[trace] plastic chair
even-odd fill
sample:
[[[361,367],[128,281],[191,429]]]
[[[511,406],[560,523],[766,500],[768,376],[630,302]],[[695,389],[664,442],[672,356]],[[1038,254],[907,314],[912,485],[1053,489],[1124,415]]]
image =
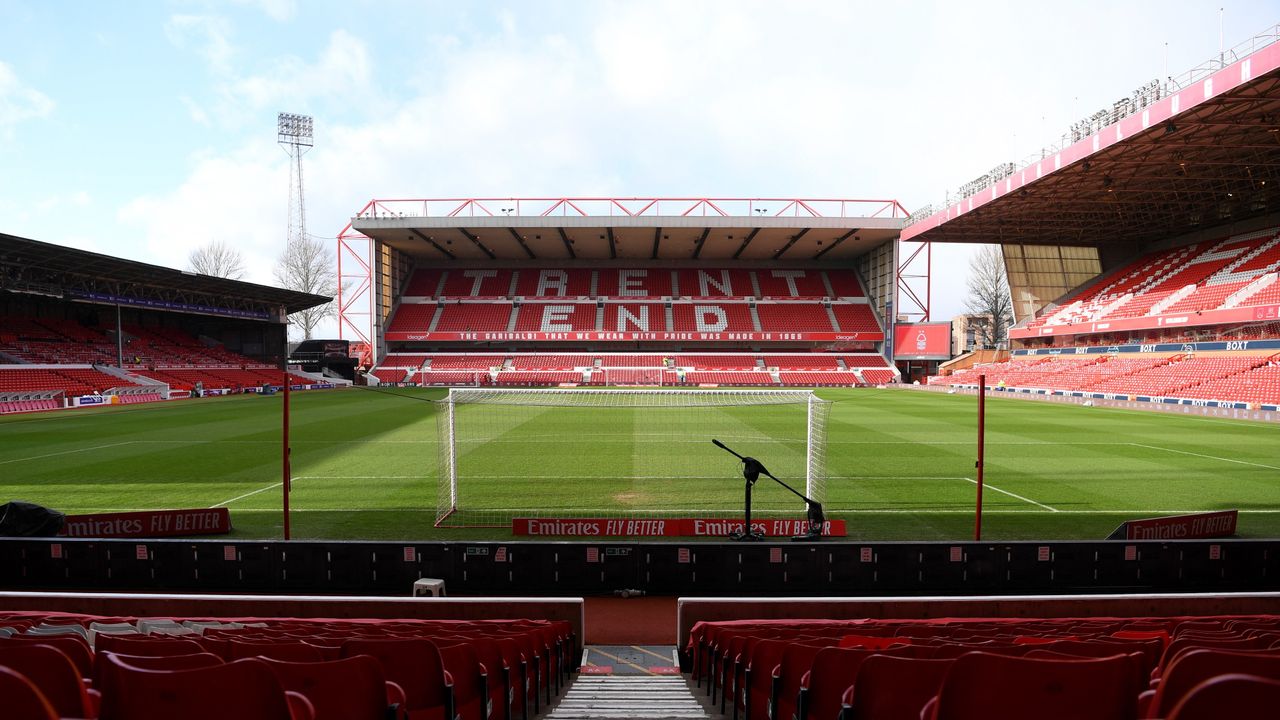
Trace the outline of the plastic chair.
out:
[[[785,649],[774,674],[771,702],[772,709],[771,717],[783,720],[790,720],[795,716],[802,679],[812,669],[814,660],[819,652],[830,645],[820,644],[792,644]]]
[[[324,656],[319,648],[300,641],[264,642],[249,642],[231,641],[226,644],[224,656],[228,661],[252,657],[260,657],[285,661],[307,663],[325,661]]]
[[[452,678],[455,716],[464,720],[487,720],[489,713],[489,696],[487,690],[487,674],[474,649],[466,642],[455,644],[444,644],[448,641],[442,640],[437,644],[445,672]]]
[[[974,652],[957,658],[942,684],[931,715],[936,720],[1024,720],[1031,717],[1041,720],[1133,720],[1137,711],[1137,680],[1130,657],[1122,655],[1106,658],[1062,661],[1008,656]]]
[[[115,655],[107,654],[105,660],[113,666],[109,672],[117,686],[104,699],[100,720],[170,720],[176,717],[191,720],[313,720],[314,710],[304,696],[284,691],[275,675],[264,661],[251,659],[196,669],[173,671],[148,670],[131,667]]]
[[[455,717],[452,687],[453,679],[445,672],[439,649],[427,639],[355,639],[344,641],[340,653],[343,658],[369,654],[381,663],[385,677],[402,688],[405,695],[405,709],[413,720],[418,718],[441,717],[450,720]]]
[[[1199,684],[1215,676],[1232,673],[1243,673],[1280,681],[1280,653],[1266,652],[1237,652],[1207,649],[1187,651],[1179,655],[1166,669],[1157,688],[1142,694],[1151,699],[1145,717],[1163,717],[1169,714],[1177,703]]]
[[[802,678],[800,692],[798,697],[796,719],[801,720],[834,718],[840,710],[843,691],[853,684],[862,663],[875,652],[870,650],[829,647],[821,650],[815,655],[811,670]]]
[[[210,653],[196,653],[187,655],[167,656],[136,656],[107,652],[98,654],[94,670],[93,680],[95,689],[105,694],[113,693],[115,686],[112,670],[116,666],[106,661],[108,656],[114,657],[131,667],[147,670],[164,670],[171,671],[197,669],[223,664],[223,659]]]
[[[1218,720],[1225,717],[1234,720],[1263,720],[1274,717],[1280,704],[1280,681],[1252,675],[1233,673],[1212,678],[1196,686],[1173,710],[1167,720]]]
[[[23,675],[4,666],[0,666],[0,695],[4,700],[4,717],[8,720],[58,720],[58,714],[43,693]]]
[[[313,662],[295,662],[264,658],[265,662],[275,674],[285,690],[299,693],[310,701],[315,711],[315,720],[383,720],[394,715],[389,712],[392,707],[403,703],[403,691],[397,684],[386,682],[381,664],[371,656],[359,655],[341,660]]]
[[[845,691],[841,720],[918,720],[921,710],[938,692],[948,671],[954,663],[955,659],[923,659],[873,655],[865,660],[859,669],[853,685]]]
[[[83,677],[87,678],[92,676],[94,660],[94,655],[88,644],[77,635],[56,635],[40,636],[16,635],[6,639],[0,639],[0,647],[7,642],[14,643],[46,645],[57,649],[69,658]]]
[[[60,717],[77,718],[92,718],[97,716],[100,697],[98,691],[87,688],[79,671],[68,657],[57,649],[39,644],[7,643],[0,647],[0,665],[5,666],[21,674],[44,694]]]
[[[194,640],[175,638],[161,638],[151,639],[138,636],[98,635],[95,642],[95,649],[99,652],[110,652],[138,656],[164,656],[193,654],[205,652],[205,648]]]

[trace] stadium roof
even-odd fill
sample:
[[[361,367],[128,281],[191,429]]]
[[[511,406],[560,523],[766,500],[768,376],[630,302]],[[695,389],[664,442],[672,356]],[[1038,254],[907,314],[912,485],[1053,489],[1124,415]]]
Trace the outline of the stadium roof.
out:
[[[372,200],[353,218],[350,228],[424,262],[473,264],[556,263],[615,261],[845,263],[874,247],[898,237],[907,212],[894,200],[720,199],[698,198],[469,198],[429,200]]]
[[[1227,65],[1219,61],[1186,74],[1170,93],[1155,92],[1156,100],[1021,169],[985,183],[966,198],[907,226],[902,233],[902,240],[1099,246],[1126,243],[1145,243],[1280,211],[1280,41],[1279,27],[1274,34],[1259,36],[1240,48],[1242,59]]]
[[[330,302],[329,297],[193,273],[109,256],[0,233],[0,290],[81,301],[124,304],[157,309],[262,318],[279,318],[279,308],[291,313]]]

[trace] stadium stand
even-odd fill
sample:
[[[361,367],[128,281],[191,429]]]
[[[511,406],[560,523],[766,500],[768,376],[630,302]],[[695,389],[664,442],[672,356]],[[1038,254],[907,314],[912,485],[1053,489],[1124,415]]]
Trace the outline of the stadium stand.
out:
[[[756,307],[762,331],[801,332],[831,332],[835,329],[832,323],[832,317],[825,306],[812,303],[759,303]]]
[[[1202,682],[1226,673],[1244,673],[1280,680],[1280,616],[1197,617],[986,618],[941,620],[746,620],[698,622],[694,624],[684,647],[694,681],[720,710],[753,720],[794,716],[797,720],[838,716],[843,718],[1074,717],[1105,718],[1165,717]]]
[[[578,664],[578,639],[568,623],[543,620],[321,620],[278,618],[149,619],[35,612],[0,612],[0,625],[15,635],[0,639],[0,687],[5,688],[5,717],[98,718],[110,720],[165,716],[351,720],[442,717],[476,720],[533,716],[561,692]],[[22,703],[46,713],[13,715]]]

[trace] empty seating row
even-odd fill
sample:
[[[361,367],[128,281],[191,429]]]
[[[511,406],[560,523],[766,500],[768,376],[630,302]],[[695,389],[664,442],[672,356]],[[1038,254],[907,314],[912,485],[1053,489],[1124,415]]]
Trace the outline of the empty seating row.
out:
[[[1028,322],[1027,327],[1067,325],[1105,320],[1171,313],[1194,312],[1236,306],[1252,306],[1273,302],[1280,293],[1266,276],[1280,270],[1280,229],[1271,228],[1245,235],[1152,252],[1125,265],[1063,305]]]
[[[1280,615],[1207,618],[1096,618],[920,620],[747,620],[697,623],[684,649],[695,680],[723,713],[732,705],[734,715],[751,720],[774,718],[1043,718],[1178,718],[1178,706],[1200,683],[1225,673],[1246,673],[1280,681]],[[1181,717],[1269,717],[1273,706],[1234,704],[1212,708],[1212,714]]]
[[[530,717],[561,690],[576,665],[577,641],[566,623],[532,620],[429,621],[369,620],[209,619],[177,620],[0,613],[0,668],[27,683],[0,675],[5,718],[94,718],[124,720],[156,717],[345,720],[434,717],[479,720]],[[25,705],[48,714],[13,714],[18,691]]]
[[[391,332],[675,332],[876,333],[882,330],[873,312],[866,303],[833,303],[828,307],[818,302],[758,303],[753,307],[746,303],[677,301],[668,308],[663,303],[607,303],[601,312],[594,302],[536,303],[515,304],[507,302],[458,302],[441,305],[406,303],[400,305],[387,328]]]
[[[928,383],[940,385],[964,385],[977,383],[979,375],[985,375],[988,386],[1024,387],[1162,397],[1176,397],[1257,403],[1280,403],[1280,389],[1275,381],[1280,362],[1275,356],[1244,355],[1226,356],[1195,356],[1178,354],[1173,356],[1122,357],[1106,355],[1041,357],[981,365],[943,377],[931,377]]]
[[[694,298],[787,298],[864,297],[866,293],[853,270],[781,269],[704,269],[690,268],[671,270],[647,268],[601,269],[474,269],[422,269],[415,272],[402,293],[408,297],[442,298],[569,298],[580,297],[603,298],[654,298],[671,297]]]

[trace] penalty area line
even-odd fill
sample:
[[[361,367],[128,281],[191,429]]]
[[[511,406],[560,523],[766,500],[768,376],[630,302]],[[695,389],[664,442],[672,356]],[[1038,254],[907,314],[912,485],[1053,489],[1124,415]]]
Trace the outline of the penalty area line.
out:
[[[121,442],[113,443],[90,447],[63,451],[23,458],[19,458],[0,461],[0,465],[34,460],[64,455],[87,452],[137,443],[137,441],[123,441]]]
[[[1155,446],[1139,443],[1125,443],[1132,446],[1197,457],[1250,466],[1276,470],[1280,470],[1280,466],[1269,465],[1230,458],[1226,458],[1193,452]]]
[[[1058,509],[1028,498],[997,487],[988,483],[984,482],[983,486],[992,490],[1037,506],[1054,513],[1060,512]],[[964,479],[976,485],[977,485],[977,480],[966,477]]]

